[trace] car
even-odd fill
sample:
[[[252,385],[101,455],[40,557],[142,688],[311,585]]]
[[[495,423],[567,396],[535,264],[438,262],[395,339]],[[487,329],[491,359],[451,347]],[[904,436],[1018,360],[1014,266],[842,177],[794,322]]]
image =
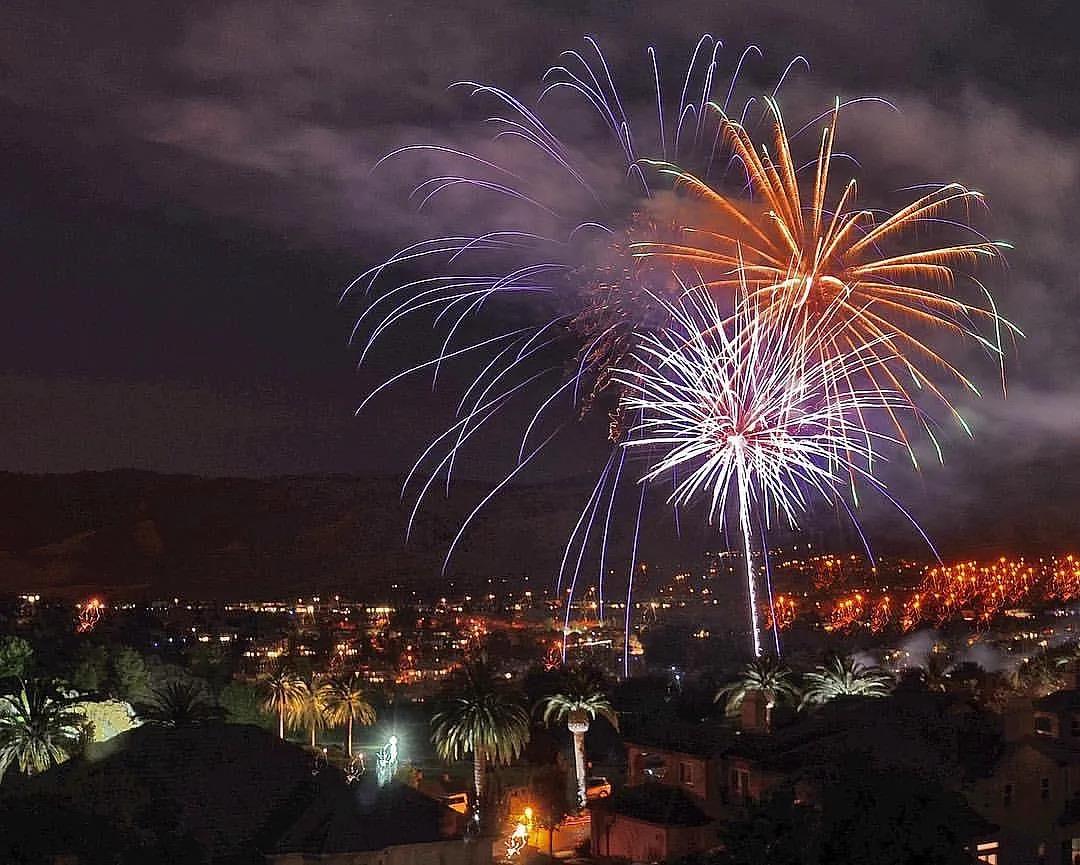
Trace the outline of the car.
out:
[[[461,792],[442,797],[442,802],[451,809],[463,815],[468,813],[469,797],[467,792]]]
[[[586,799],[606,798],[612,794],[612,785],[606,777],[598,776],[592,777],[586,779]]]

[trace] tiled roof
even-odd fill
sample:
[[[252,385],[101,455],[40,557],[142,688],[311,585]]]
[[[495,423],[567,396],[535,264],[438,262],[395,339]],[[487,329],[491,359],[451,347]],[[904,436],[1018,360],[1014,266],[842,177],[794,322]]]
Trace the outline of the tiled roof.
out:
[[[697,723],[667,720],[650,727],[643,727],[627,737],[629,743],[645,748],[651,748],[698,756],[707,757],[725,752],[738,737],[737,731],[729,722],[708,721]]]
[[[651,783],[621,788],[613,796],[597,800],[589,807],[593,810],[612,813],[655,824],[670,825],[699,826],[708,824],[713,820],[701,810],[694,797],[679,787]]]
[[[194,841],[211,861],[247,860],[258,852],[346,853],[379,850],[392,845],[436,841],[460,835],[462,817],[438,801],[398,782],[379,788],[371,774],[350,787],[337,770],[327,767],[314,776],[309,753],[256,727],[217,723],[178,729],[145,726],[118,736],[88,754],[20,785],[28,794],[39,794],[108,825],[161,836],[177,833]]]
[[[1014,744],[1014,747],[1029,746],[1053,761],[1059,766],[1074,765],[1080,764],[1080,750],[1055,737],[1031,734]]]
[[[769,734],[740,736],[732,748],[732,753],[746,756],[763,767],[785,772],[795,772],[816,765],[829,765],[850,752],[862,752],[886,765],[891,764],[922,768],[929,772],[959,772],[968,777],[982,774],[993,757],[997,730],[992,718],[958,711],[953,699],[944,695],[897,693],[888,698],[839,698]],[[976,732],[991,741],[987,745],[975,737]],[[981,719],[986,725],[967,724]]]
[[[394,782],[380,788],[372,775],[365,776],[352,786],[346,785],[336,773],[327,773],[318,780],[306,794],[298,797],[297,808],[286,829],[266,849],[267,854],[302,853],[328,855],[378,850],[397,845],[437,842],[459,836],[461,816],[436,800],[406,785]]]
[[[131,826],[152,833],[178,832],[193,839],[212,859],[223,858],[248,852],[272,815],[294,795],[298,787],[311,781],[311,758],[301,748],[279,740],[259,727],[219,724],[173,729],[145,725],[90,749],[86,759],[73,760],[26,783],[26,792],[57,797],[59,801],[110,824]]]
[[[1072,711],[1080,711],[1080,691],[1071,689],[1059,691],[1035,700],[1033,703],[1035,710],[1056,713]]]

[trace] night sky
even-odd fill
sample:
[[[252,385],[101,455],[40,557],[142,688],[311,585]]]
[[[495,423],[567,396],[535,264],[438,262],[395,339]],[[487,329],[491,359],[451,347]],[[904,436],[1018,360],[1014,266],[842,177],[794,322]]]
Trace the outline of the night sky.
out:
[[[841,140],[857,153],[868,190],[953,178],[986,192],[992,208],[979,227],[1016,246],[992,286],[1001,309],[1029,335],[1010,357],[1009,398],[1003,402],[991,363],[979,366],[984,398],[962,403],[977,440],[945,435],[947,462],[915,479],[902,464],[885,475],[931,532],[947,544],[977,529],[980,543],[1019,539],[1067,546],[1080,522],[1080,271],[1077,260],[1080,159],[1080,20],[1072,2],[892,2],[737,0],[733,2],[267,2],[167,3],[119,0],[104,4],[11,0],[0,36],[0,279],[5,303],[0,320],[0,470],[60,472],[121,467],[215,475],[399,472],[434,432],[450,398],[421,385],[403,387],[358,420],[352,409],[400,360],[393,347],[359,372],[346,342],[357,305],[337,302],[349,278],[422,232],[422,222],[394,171],[370,176],[374,162],[393,147],[472,129],[467,99],[444,88],[457,79],[489,80],[532,98],[542,71],[586,33],[598,38],[632,97],[645,86],[645,47],[654,43],[674,76],[702,31],[724,39],[729,63],[749,40],[765,50],[762,77],[800,53],[813,67],[787,92],[795,109],[827,107],[834,95],[877,94],[896,102],[902,114],[863,112],[841,126]],[[586,423],[532,479],[581,476],[604,454],[603,431]],[[498,471],[483,456],[463,470],[483,478]],[[896,517],[870,505],[868,521],[891,525]]]

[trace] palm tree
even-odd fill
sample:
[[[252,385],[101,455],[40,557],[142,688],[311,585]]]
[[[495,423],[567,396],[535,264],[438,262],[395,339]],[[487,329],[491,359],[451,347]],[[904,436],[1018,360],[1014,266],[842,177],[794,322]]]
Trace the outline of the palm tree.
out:
[[[448,707],[432,718],[432,740],[440,757],[448,761],[463,759],[471,752],[474,763],[474,783],[476,799],[476,816],[485,791],[485,776],[488,763],[506,765],[520,754],[529,738],[530,729],[529,716],[518,700],[501,686],[485,657],[482,653],[478,658],[465,662],[458,678],[458,688]]]
[[[1052,654],[1055,666],[1059,668],[1068,668],[1080,661],[1080,644],[1074,641],[1070,641],[1056,648]]]
[[[299,707],[300,689],[302,682],[295,674],[283,667],[270,674],[263,683],[265,697],[262,706],[268,712],[277,715],[279,723],[279,738],[284,739],[286,722],[287,717],[293,715]]]
[[[596,677],[590,677],[580,670],[569,678],[565,692],[549,695],[540,701],[537,708],[542,708],[542,717],[545,724],[564,721],[573,738],[578,800],[578,807],[583,808],[586,803],[586,763],[585,736],[589,729],[591,721],[599,716],[608,720],[618,731],[618,716]]]
[[[316,735],[319,730],[325,729],[328,722],[328,713],[327,708],[331,690],[330,686],[321,676],[315,675],[308,681],[299,681],[296,706],[292,714],[292,723],[297,726],[306,726],[310,733],[310,745],[313,749],[317,747]]]
[[[347,724],[347,754],[350,758],[353,753],[353,722],[368,726],[376,721],[375,709],[368,703],[355,675],[336,679],[330,681],[327,696],[327,715],[330,723],[336,725]]]
[[[740,675],[736,680],[721,688],[715,695],[714,702],[725,701],[725,711],[730,717],[738,714],[747,695],[754,692],[759,692],[764,696],[766,703],[766,724],[770,721],[773,708],[778,704],[788,700],[795,701],[799,695],[792,671],[778,660],[765,656],[756,659],[745,667]]]
[[[948,675],[949,685],[954,689],[974,695],[983,692],[987,683],[987,671],[978,663],[971,661],[963,661],[950,668]]]
[[[1062,671],[1054,657],[1041,653],[1022,663],[1011,673],[1010,682],[1013,690],[1022,695],[1039,697],[1047,695],[1062,688],[1065,681]]]
[[[806,685],[802,705],[822,704],[840,696],[884,697],[890,693],[893,683],[893,677],[879,667],[860,664],[850,656],[835,655],[813,672],[807,673],[805,677]]]
[[[0,697],[0,780],[12,763],[16,763],[20,771],[27,775],[36,774],[62,762],[70,757],[79,744],[82,731],[82,717],[71,708],[71,701],[59,695],[51,685],[30,682],[22,685],[18,694]]]
[[[934,692],[944,692],[948,690],[950,675],[950,670],[952,663],[951,659],[946,653],[934,652],[928,655],[926,663],[921,667],[923,683],[928,690]]]
[[[151,692],[151,701],[137,707],[138,715],[142,721],[160,726],[177,727],[188,727],[222,719],[223,711],[211,701],[201,684],[190,680],[177,680]]]

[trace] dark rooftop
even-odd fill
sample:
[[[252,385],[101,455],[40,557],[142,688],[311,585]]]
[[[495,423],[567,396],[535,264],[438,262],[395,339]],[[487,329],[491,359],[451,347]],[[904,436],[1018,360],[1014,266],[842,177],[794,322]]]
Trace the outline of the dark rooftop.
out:
[[[713,820],[701,810],[694,797],[680,788],[652,783],[625,787],[606,799],[597,800],[590,806],[593,810],[604,811],[656,824],[692,826],[701,826],[709,823]]]
[[[899,691],[887,698],[841,697],[811,712],[802,712],[767,733],[739,732],[730,722],[713,721],[696,724],[680,722],[658,724],[633,736],[631,742],[642,747],[706,757],[729,755],[744,756],[761,766],[787,773],[813,771],[815,767],[826,766],[854,750],[885,765],[898,765],[921,769],[940,778],[978,777],[988,771],[999,750],[999,722],[993,717],[972,707],[966,700],[950,695]]]
[[[1006,747],[1013,748],[1029,746],[1060,766],[1074,765],[1080,762],[1080,751],[1056,737],[1031,734],[1019,741],[1011,744]]]
[[[252,726],[215,723],[186,728],[140,727],[89,749],[85,758],[75,759],[15,787],[8,794],[51,802],[50,807],[69,809],[133,844],[145,843],[140,838],[184,837],[191,840],[208,860],[219,861],[250,855],[268,820],[305,785],[311,785],[311,757],[297,746],[279,740],[266,731]],[[92,850],[96,839],[85,838],[62,852],[81,854]],[[5,835],[12,835],[15,827],[5,827]]]
[[[364,776],[352,786],[346,784],[337,772],[323,773],[309,791],[300,791],[297,812],[290,818],[284,818],[288,828],[267,847],[267,853],[299,853],[325,855],[381,850],[394,845],[429,843],[461,836],[463,818],[440,802],[413,788],[395,781],[380,788],[372,775]]]
[[[1080,690],[1068,689],[1070,690],[1061,690],[1035,700],[1033,704],[1036,711],[1059,713],[1071,711],[1080,711]]]
[[[630,743],[646,748],[653,748],[706,757],[725,752],[741,736],[731,722],[710,720],[696,723],[676,720],[665,720],[665,722],[638,730],[627,738]]]

